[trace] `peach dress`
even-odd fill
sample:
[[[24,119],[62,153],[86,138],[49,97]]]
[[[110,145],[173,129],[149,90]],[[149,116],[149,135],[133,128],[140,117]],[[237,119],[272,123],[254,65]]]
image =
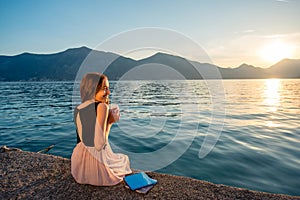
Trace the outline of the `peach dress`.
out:
[[[101,137],[101,143],[104,144],[100,151],[96,150],[94,146],[94,134],[97,134],[96,114],[98,102],[89,101],[82,104],[75,108],[74,116],[74,120],[76,125],[77,135],[77,144],[73,151],[71,158],[71,173],[74,178],[78,183],[83,184],[89,184],[99,186],[106,186],[115,185],[122,181],[124,176],[127,174],[133,173],[130,168],[130,163],[127,155],[122,154],[113,152],[106,137],[105,136]]]

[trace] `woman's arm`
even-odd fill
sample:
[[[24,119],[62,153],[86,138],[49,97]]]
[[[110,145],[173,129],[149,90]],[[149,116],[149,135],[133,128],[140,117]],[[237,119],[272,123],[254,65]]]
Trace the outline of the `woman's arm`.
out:
[[[107,121],[108,123],[109,108],[107,104],[101,103],[100,103],[97,108],[97,116],[95,133],[94,142],[96,150],[100,151],[104,146],[106,144],[107,136],[107,129],[110,130],[110,126],[109,128]]]
[[[119,121],[120,117],[119,110],[117,109],[118,110],[113,109],[115,110],[109,110],[109,113],[107,121],[106,136],[107,141],[108,139],[109,133],[113,123],[114,123],[118,121]]]
[[[112,127],[112,123],[107,123],[106,134],[106,140],[107,142],[110,131],[111,127]]]

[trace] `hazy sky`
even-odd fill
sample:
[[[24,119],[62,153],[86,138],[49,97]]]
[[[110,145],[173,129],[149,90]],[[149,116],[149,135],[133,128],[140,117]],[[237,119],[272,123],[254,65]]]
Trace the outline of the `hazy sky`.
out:
[[[92,48],[111,37],[125,31],[146,27],[158,27],[175,31],[191,39],[201,46],[207,52],[213,63],[223,67],[236,67],[243,63],[264,67],[268,67],[285,57],[300,59],[300,0],[206,0],[180,0],[153,0],[149,1],[143,0],[114,1],[54,0],[49,1],[29,0],[0,0],[0,43],[0,55],[15,55],[23,52],[42,53],[52,53],[75,47],[86,46]],[[191,59],[197,60],[197,56],[190,56]],[[179,41],[178,46],[185,48]]]

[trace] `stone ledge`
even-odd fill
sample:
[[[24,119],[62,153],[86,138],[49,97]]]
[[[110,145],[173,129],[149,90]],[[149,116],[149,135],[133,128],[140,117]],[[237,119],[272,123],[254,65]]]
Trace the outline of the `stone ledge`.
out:
[[[277,199],[300,199],[300,197],[260,192],[209,183],[209,182],[183,177],[163,174],[152,172],[147,172],[148,175],[158,180],[158,185],[157,183],[147,195],[140,194],[125,188],[125,184],[123,182],[115,186],[103,187],[88,185],[82,185],[75,182],[70,172],[70,160],[65,158],[51,155],[23,151],[16,149],[2,149],[0,156],[1,163],[0,170],[0,199]]]

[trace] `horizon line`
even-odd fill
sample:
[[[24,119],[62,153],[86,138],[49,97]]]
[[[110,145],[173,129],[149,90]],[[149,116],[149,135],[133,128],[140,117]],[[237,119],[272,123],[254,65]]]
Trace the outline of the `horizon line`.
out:
[[[80,46],[67,48],[62,49],[64,50],[59,50],[55,52],[31,52],[25,51],[20,53],[14,54],[1,54],[0,56],[6,56],[10,57],[19,56],[23,54],[42,55],[49,55],[56,54],[64,52],[68,50],[84,48],[86,48],[92,51],[96,51],[108,53],[112,53],[123,57],[132,59],[136,61],[138,61],[149,58],[159,53],[167,55],[179,57],[185,59],[189,62],[197,62],[203,64],[209,64],[214,65],[221,68],[228,69],[235,69],[240,67],[244,65],[250,66],[256,68],[266,69],[271,67],[285,60],[299,60],[300,58],[284,58],[277,62],[267,67],[254,66],[254,65],[244,62],[236,67],[228,67],[220,66],[216,64],[212,63],[203,62],[187,59],[187,58],[171,54],[159,51],[155,52],[152,54],[142,58],[138,59],[134,58],[129,56],[121,55],[119,53],[101,50],[94,49],[84,45]]]

